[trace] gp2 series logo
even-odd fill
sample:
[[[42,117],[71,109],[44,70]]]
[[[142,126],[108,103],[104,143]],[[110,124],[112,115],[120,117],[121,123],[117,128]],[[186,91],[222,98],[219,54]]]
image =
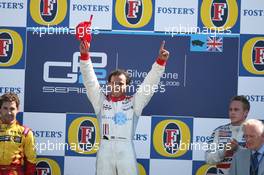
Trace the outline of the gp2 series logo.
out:
[[[7,29],[0,29],[0,67],[8,67],[12,66],[16,64],[21,60],[23,52],[23,42],[21,37],[16,31]]]
[[[30,13],[32,18],[37,24],[42,25],[49,25],[51,26],[60,24],[65,18],[65,17],[67,13],[67,1],[63,0],[31,0],[30,3]]]
[[[245,69],[249,72],[256,75],[264,75],[264,37],[256,37],[252,38],[247,41],[246,42],[243,47],[242,54],[242,63]]]
[[[130,28],[139,28],[143,27],[149,23],[152,17],[153,6],[151,0],[116,0],[115,8],[115,12],[116,18],[120,25]]]
[[[44,81],[50,83],[72,83],[70,84],[78,83],[82,83],[82,79],[79,70],[80,65],[79,60],[80,53],[76,51],[73,55],[73,61],[71,62],[64,62],[48,61],[44,63],[44,67],[43,76]],[[100,84],[105,84],[106,82],[105,80],[107,72],[104,68],[107,66],[107,57],[106,53],[100,52],[90,52],[91,59],[96,58],[100,58],[100,61],[97,63],[93,63],[94,69]],[[69,68],[71,69],[70,73],[66,73],[66,77],[59,77],[59,78],[54,75],[52,76],[50,72],[51,72],[52,67],[54,69],[62,69]]]
[[[207,1],[202,1],[200,13],[201,13],[201,19],[205,27],[212,29],[215,28],[217,31],[217,29],[222,30],[227,30],[231,28],[236,24],[238,17],[238,5],[236,1],[234,0],[205,0]]]

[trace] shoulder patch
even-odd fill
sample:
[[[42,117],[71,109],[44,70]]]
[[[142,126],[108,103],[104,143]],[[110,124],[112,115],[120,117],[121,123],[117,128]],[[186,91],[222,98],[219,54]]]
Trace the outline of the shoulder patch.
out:
[[[26,136],[27,136],[29,132],[31,129],[26,126],[22,126],[24,127],[23,135]]]
[[[229,128],[230,124],[231,123],[223,125],[222,125],[218,127],[215,129],[213,130],[215,131],[223,129],[225,129]]]

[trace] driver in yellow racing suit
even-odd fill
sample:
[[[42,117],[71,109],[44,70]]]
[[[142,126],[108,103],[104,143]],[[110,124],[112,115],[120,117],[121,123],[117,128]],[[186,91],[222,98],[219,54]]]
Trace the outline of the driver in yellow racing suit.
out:
[[[29,128],[20,125],[16,120],[16,116],[19,110],[19,99],[17,95],[13,93],[8,93],[1,96],[0,101],[0,175],[34,175],[35,173],[36,156],[35,143],[33,133]]]

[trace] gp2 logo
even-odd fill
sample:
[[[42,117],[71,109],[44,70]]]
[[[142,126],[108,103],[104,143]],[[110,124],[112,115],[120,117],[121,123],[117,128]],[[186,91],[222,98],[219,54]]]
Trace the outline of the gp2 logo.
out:
[[[64,62],[48,61],[44,63],[44,67],[43,78],[45,82],[52,83],[72,83],[70,84],[78,83],[82,83],[82,79],[80,77],[80,72],[78,71],[80,64],[78,60],[79,60],[80,53],[76,51],[73,55],[73,61],[71,62]],[[107,73],[106,69],[102,69],[107,66],[107,57],[106,53],[100,52],[90,52],[90,55],[92,59],[94,57],[101,58],[99,63],[93,63],[94,69],[95,67],[95,72],[99,81],[100,84],[105,84],[106,82],[105,77],[106,79]],[[60,68],[65,69],[65,67],[67,68],[71,68],[71,72],[67,73],[66,77],[61,77],[59,78],[54,75],[52,77],[50,69],[53,68],[59,69]]]

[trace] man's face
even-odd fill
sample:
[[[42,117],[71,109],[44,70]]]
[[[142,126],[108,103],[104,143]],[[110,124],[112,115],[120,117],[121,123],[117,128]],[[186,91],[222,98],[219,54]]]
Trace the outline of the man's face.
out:
[[[127,87],[126,80],[126,76],[123,74],[119,75],[113,76],[111,78],[111,82],[109,82],[111,94],[114,97],[119,97],[125,94],[126,92],[126,85]]]
[[[17,109],[16,104],[13,100],[13,102],[4,102],[1,107],[0,110],[0,115],[1,119],[4,123],[9,124],[13,122],[16,118],[16,116],[18,112],[18,107]]]
[[[231,121],[232,125],[241,125],[244,120],[245,120],[248,113],[248,111],[243,109],[243,103],[239,101],[233,101],[230,103],[229,110],[229,117]]]
[[[256,150],[257,151],[259,149],[262,144],[264,140],[264,138],[262,132],[255,126],[246,125],[248,126],[245,126],[244,131],[244,135],[246,139],[246,147],[252,150]]]

